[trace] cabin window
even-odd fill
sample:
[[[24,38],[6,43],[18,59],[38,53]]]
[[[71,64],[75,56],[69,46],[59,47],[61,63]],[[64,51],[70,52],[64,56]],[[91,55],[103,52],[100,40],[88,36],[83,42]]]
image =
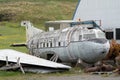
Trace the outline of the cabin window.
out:
[[[109,39],[113,39],[113,35],[114,35],[113,31],[109,32],[106,32],[106,38]]]
[[[56,42],[56,46],[59,47],[57,46],[61,46],[61,42]]]
[[[82,35],[79,35],[79,40],[82,40]]]
[[[86,39],[92,39],[96,37],[95,34],[84,34],[83,38]]]
[[[39,42],[38,42],[36,47],[39,48]]]
[[[98,34],[98,38],[105,38],[105,33],[101,31],[99,31]]]
[[[43,43],[43,47],[45,47],[45,43]]]
[[[116,28],[116,40],[120,40],[120,28]]]
[[[61,46],[61,44],[62,43],[58,42],[58,46]]]
[[[55,42],[51,42],[50,46],[51,44],[51,47],[55,47],[56,42],[55,44]]]
[[[50,47],[50,41],[48,44],[48,47]]]
[[[50,42],[50,47],[52,47],[52,42]]]
[[[61,41],[63,42],[58,42],[58,46],[65,46],[65,42]]]
[[[45,43],[48,45],[45,47],[49,47],[49,43]]]

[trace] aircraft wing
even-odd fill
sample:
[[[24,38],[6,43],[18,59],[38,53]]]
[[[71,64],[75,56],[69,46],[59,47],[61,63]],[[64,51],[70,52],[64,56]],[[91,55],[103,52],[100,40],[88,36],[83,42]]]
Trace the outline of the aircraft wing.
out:
[[[2,49],[4,50],[0,50],[0,61],[6,62],[6,56],[9,63],[10,62],[17,63],[18,59],[20,59],[19,62],[21,65],[25,65],[25,67],[26,65],[25,70],[35,72],[35,71],[39,71],[41,73],[53,72],[60,71],[68,70],[72,67],[64,65],[59,63],[57,63],[47,60],[40,58],[27,54],[13,50],[9,49]],[[23,68],[24,70],[24,67]]]

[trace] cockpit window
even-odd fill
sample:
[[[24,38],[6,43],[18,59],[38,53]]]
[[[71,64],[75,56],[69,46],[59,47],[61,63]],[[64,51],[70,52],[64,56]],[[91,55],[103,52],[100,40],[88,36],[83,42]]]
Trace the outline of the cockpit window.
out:
[[[96,38],[96,35],[94,34],[84,34],[83,37],[85,39],[92,39]]]
[[[98,38],[105,38],[105,33],[100,31],[98,33]]]

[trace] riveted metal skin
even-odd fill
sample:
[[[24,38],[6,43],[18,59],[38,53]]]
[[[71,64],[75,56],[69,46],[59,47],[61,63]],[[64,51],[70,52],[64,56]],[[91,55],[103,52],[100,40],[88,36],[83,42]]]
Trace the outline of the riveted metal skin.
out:
[[[62,62],[77,62],[79,58],[80,59],[85,62],[88,63],[94,63],[104,58],[108,52],[110,47],[108,40],[105,38],[105,34],[101,30],[97,28],[93,29],[88,29],[87,26],[89,27],[91,25],[84,25],[86,26],[81,25],[77,25],[73,27],[70,27],[63,29],[51,31],[45,32],[39,32],[31,37],[28,41],[27,39],[27,46],[29,50],[30,54],[43,58],[48,59],[48,56],[56,54],[61,61]],[[29,34],[28,32],[27,34]]]

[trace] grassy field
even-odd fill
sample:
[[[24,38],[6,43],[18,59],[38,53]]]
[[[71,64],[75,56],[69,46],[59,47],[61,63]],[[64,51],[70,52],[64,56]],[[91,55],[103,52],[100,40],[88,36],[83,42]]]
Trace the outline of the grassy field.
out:
[[[28,20],[32,22],[35,26],[39,28],[44,29],[44,25],[45,21],[55,20],[59,20],[72,19],[73,14],[75,9],[76,3],[77,5],[77,0],[19,0],[21,1],[15,0],[0,0],[0,34],[2,34],[2,36],[0,36],[0,49],[8,48],[18,50],[23,52],[27,52],[27,49],[23,47],[24,48],[18,47],[20,48],[16,48],[10,47],[10,44],[14,43],[18,43],[25,42],[25,28],[20,26],[20,22],[24,20]]]
[[[2,36],[0,36],[0,49],[13,49],[24,52],[27,52],[27,49],[24,47],[11,47],[9,46],[13,43],[18,43],[25,42],[25,30],[23,26],[22,28],[19,24],[15,23],[5,22],[1,22],[0,25],[0,34],[2,34]]]
[[[71,19],[76,5],[77,0],[69,0],[71,1],[65,0],[34,0],[36,1],[32,0],[19,0],[21,1],[13,0],[11,1],[9,0],[11,2],[4,3],[6,2],[1,2],[0,7],[0,20],[9,21],[20,22],[22,20],[29,20],[41,26],[43,26],[43,25],[45,21],[54,20],[58,20]],[[5,0],[7,1],[9,1],[7,0]]]
[[[56,20],[61,20],[72,19],[73,14],[78,0],[0,0],[0,49],[14,49],[22,52],[26,52],[27,54],[28,50],[24,47],[11,47],[9,46],[13,43],[21,43],[26,41],[25,30],[25,28],[20,26],[20,22],[24,20],[28,20],[32,22],[35,26],[44,30],[44,25],[45,21]],[[33,74],[22,75],[20,72],[10,72],[0,71],[0,80],[28,80],[30,79],[25,79],[29,76],[33,75]],[[35,75],[32,77],[40,77],[40,75]],[[33,80],[35,80],[34,78]],[[17,78],[19,79],[16,79]]]
[[[71,76],[84,74],[82,70],[79,69],[81,68],[73,68],[75,69],[70,69],[72,70],[64,72],[60,73],[60,72],[55,73],[41,74],[36,74],[30,73],[22,74],[22,72],[18,72],[8,71],[0,71],[0,80],[46,80],[50,77],[55,77],[64,76],[62,77],[67,76],[67,77]]]

